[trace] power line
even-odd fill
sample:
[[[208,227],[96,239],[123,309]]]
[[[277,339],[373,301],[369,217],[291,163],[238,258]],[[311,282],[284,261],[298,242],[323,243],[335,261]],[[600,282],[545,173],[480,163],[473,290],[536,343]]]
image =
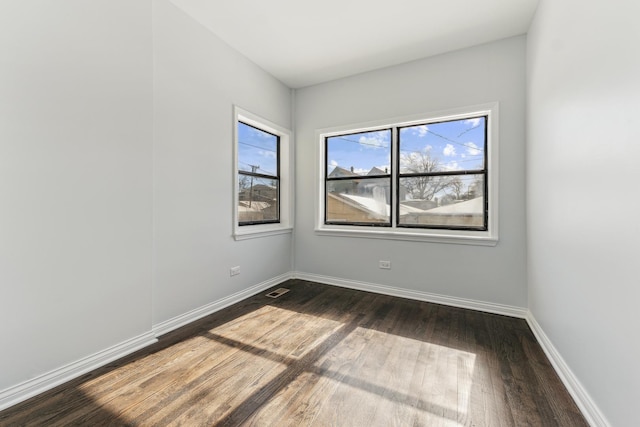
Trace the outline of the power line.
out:
[[[475,150],[480,152],[480,154],[473,155],[469,154],[468,155],[473,157],[476,156],[484,156],[484,149],[479,147],[476,148],[468,146],[464,146],[467,148],[471,150]],[[401,149],[398,151],[407,153],[422,153],[422,151],[420,151],[409,149]]]
[[[271,175],[275,176],[276,174],[271,171],[265,169],[260,167],[258,165],[256,169],[265,172],[265,174]],[[253,169],[255,165],[252,165],[245,162],[239,161],[238,163],[248,166],[252,168],[252,172],[255,173],[253,170]],[[249,172],[248,170],[245,172]]]
[[[479,124],[465,130],[458,135],[457,137],[459,138],[463,135],[481,126],[480,124]]]
[[[336,136],[337,137],[332,137],[328,139],[334,139],[332,138],[344,140],[349,142],[358,143],[356,144],[371,146],[377,148],[389,148],[389,145],[383,145],[358,141],[350,139],[344,137]]]
[[[474,150],[485,151],[478,147],[473,147],[467,144],[470,142],[462,143],[427,129],[427,132],[432,134],[437,137],[441,138],[454,144],[464,147],[468,149]],[[339,136],[338,136],[328,138],[330,139],[339,139],[357,144],[371,146],[377,148],[389,148],[388,142],[385,141],[386,145],[383,145],[359,141]],[[459,135],[460,136],[469,131],[473,129],[473,128],[466,131]],[[411,150],[406,150],[400,149],[400,151],[413,151]]]
[[[272,152],[276,153],[279,151],[271,149],[255,145],[240,141],[237,143],[255,148],[261,149],[263,150]]]
[[[474,149],[478,149],[467,145],[469,143],[462,143],[454,140],[445,136],[439,134],[428,129],[427,128],[427,132],[433,134],[433,135],[438,137],[455,144],[462,146],[466,148]]]

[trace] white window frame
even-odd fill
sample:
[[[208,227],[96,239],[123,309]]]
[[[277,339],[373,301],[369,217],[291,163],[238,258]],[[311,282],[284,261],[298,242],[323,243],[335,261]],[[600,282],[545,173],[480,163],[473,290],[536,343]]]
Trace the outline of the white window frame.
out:
[[[233,114],[233,211],[232,217],[233,221],[232,234],[235,240],[241,240],[264,237],[292,232],[294,215],[293,208],[293,185],[292,174],[293,168],[292,161],[293,157],[292,152],[291,131],[270,121],[234,105]],[[239,226],[238,210],[239,200],[238,137],[238,121],[275,135],[279,136],[280,178],[279,184],[280,188],[279,198],[280,210],[279,223],[252,224]]]
[[[347,125],[316,130],[317,151],[316,174],[316,188],[315,231],[316,235],[417,241],[469,245],[494,246],[498,244],[498,216],[499,206],[498,202],[499,158],[499,119],[498,102],[484,104],[371,122]],[[390,227],[377,227],[354,225],[339,225],[325,224],[325,173],[326,169],[325,146],[326,138],[347,133],[367,132],[383,128],[418,125],[481,116],[487,116],[487,162],[488,216],[487,230],[461,230],[414,228],[397,227],[394,219]],[[392,166],[391,182],[396,184],[398,171]],[[394,140],[392,150],[396,150],[397,141]]]

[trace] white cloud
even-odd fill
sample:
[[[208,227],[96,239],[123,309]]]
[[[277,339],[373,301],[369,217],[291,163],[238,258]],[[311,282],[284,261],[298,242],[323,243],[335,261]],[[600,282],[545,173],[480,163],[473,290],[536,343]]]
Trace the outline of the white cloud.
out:
[[[422,125],[420,126],[416,128],[414,128],[418,131],[416,132],[419,137],[421,137],[421,138],[426,136],[428,132],[428,128],[426,125]]]
[[[451,144],[447,144],[443,150],[443,154],[446,156],[456,156],[456,152],[455,147]]]
[[[268,133],[252,127],[249,127],[250,132],[252,136],[256,136],[262,139],[275,139],[274,135]]]
[[[273,151],[266,151],[260,150],[259,153],[260,156],[267,158],[271,158],[275,159],[277,157],[277,153]]]
[[[475,143],[471,142],[468,142],[464,144],[467,148],[466,150],[469,155],[471,156],[475,156],[479,155],[483,152],[482,151]]]
[[[471,119],[468,119],[463,122],[466,124],[468,124],[475,127],[476,126],[477,126],[480,124],[481,118],[475,118]]]
[[[442,166],[444,171],[453,171],[460,170],[460,167],[457,161],[453,160],[447,163]]]
[[[330,163],[330,165],[334,167],[338,166],[338,162],[334,160],[331,160]]]
[[[410,131],[411,135],[421,137],[419,138],[425,137],[428,133],[428,129],[427,125],[420,125],[422,126],[408,127],[402,128],[400,131],[401,135],[405,134],[405,133]]]
[[[367,136],[361,136],[358,141],[361,144],[365,147],[369,148],[373,148],[388,147],[389,142],[388,139],[388,132],[378,132]]]

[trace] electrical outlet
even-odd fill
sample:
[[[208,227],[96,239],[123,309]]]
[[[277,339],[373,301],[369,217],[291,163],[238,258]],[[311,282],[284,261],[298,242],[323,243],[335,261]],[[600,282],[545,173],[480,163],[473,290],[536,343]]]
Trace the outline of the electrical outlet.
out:
[[[240,275],[240,266],[235,266],[230,269],[230,276]]]
[[[385,260],[380,260],[379,263],[379,268],[382,269],[391,269],[391,261]]]

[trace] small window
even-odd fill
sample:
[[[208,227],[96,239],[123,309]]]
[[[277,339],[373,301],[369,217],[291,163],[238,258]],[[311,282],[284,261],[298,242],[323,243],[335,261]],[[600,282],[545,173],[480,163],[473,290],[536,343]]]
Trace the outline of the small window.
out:
[[[240,121],[238,121],[238,212],[238,221],[240,226],[247,225],[270,223],[276,223],[280,221],[279,202],[280,178],[279,167],[280,138],[278,136]]]
[[[234,237],[238,240],[287,232],[291,232],[293,216],[291,209],[292,192],[293,190],[291,180],[290,131],[235,106],[235,129],[234,148],[235,174],[234,233]]]
[[[447,114],[409,118],[391,123],[318,131],[321,146],[322,194],[317,232],[329,234],[414,240],[425,240],[492,245],[497,241],[497,104],[489,104],[477,109],[470,108]]]

